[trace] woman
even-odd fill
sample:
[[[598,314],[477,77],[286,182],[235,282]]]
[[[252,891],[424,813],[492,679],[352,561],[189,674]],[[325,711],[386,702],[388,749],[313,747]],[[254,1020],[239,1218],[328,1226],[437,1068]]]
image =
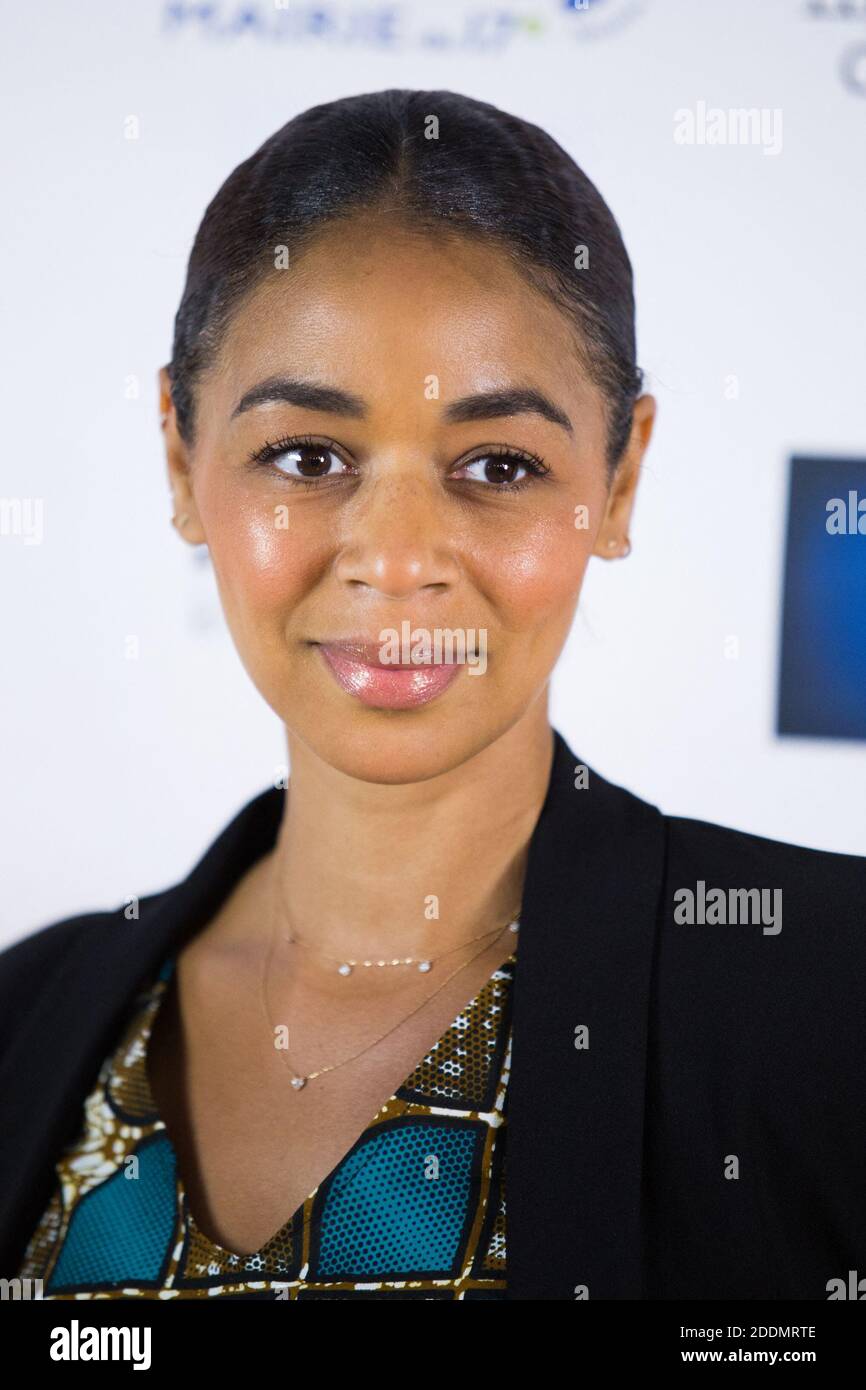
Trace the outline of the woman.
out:
[[[195,241],[160,396],[176,527],[185,543],[208,547],[228,625],[247,672],[287,729],[291,784],[262,792],[236,816],[184,882],[129,906],[57,922],[2,955],[4,1134],[0,1216],[4,1275],[42,1280],[45,1297],[827,1298],[827,1281],[866,1263],[862,976],[866,859],[803,848],[664,813],[588,768],[548,723],[547,685],[572,621],[590,556],[624,557],[639,471],[656,412],[636,364],[631,266],[614,219],[593,185],[549,135],[516,117],[452,92],[389,91],[327,103],[294,118],[233,172],[207,209]]]

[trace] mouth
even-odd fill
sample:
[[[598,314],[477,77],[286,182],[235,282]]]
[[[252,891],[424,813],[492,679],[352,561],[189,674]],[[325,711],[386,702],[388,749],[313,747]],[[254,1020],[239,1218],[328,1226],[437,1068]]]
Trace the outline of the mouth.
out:
[[[319,643],[312,643],[319,650],[330,673],[344,691],[369,707],[388,709],[411,709],[428,703],[446,690],[460,674],[462,667],[460,663],[437,662],[400,664],[385,662],[380,657],[381,643],[351,640]]]

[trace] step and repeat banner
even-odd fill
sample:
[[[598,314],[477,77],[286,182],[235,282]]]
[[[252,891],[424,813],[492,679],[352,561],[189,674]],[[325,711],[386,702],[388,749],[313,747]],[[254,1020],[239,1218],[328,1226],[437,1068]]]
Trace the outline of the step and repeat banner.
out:
[[[866,1],[561,0],[191,3],[49,0],[38,6],[6,6],[2,15],[5,215],[0,224],[3,263],[4,431],[0,484],[3,658],[2,944],[52,920],[164,887],[182,876],[243,801],[286,774],[284,732],[247,677],[225,628],[206,548],[189,549],[171,526],[156,377],[167,360],[189,249],[205,207],[230,171],[294,114],[325,100],[389,87],[446,88],[492,102],[548,129],[594,181],[618,220],[635,272],[639,360],[660,409],[639,487],[627,561],[591,561],[572,633],[552,681],[551,719],[585,761],[666,810],[817,848],[866,852]]]

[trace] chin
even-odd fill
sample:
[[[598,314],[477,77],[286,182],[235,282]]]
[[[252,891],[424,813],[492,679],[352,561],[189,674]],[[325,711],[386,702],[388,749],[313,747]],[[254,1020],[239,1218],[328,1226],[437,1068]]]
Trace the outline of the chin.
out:
[[[296,737],[324,762],[345,775],[366,782],[387,785],[402,785],[420,782],[443,775],[467,762],[499,737],[509,725],[452,710],[433,718],[433,705],[422,711],[389,711],[365,710],[362,717],[347,715],[334,727],[320,719],[312,729],[286,721],[290,736]]]

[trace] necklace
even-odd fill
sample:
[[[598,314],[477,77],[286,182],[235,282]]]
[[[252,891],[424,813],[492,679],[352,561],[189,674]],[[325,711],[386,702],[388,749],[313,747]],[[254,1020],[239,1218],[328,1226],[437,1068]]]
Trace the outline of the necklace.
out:
[[[335,1063],[306,1074],[300,1074],[295,1071],[285,1049],[275,1049],[284,1053],[286,1062],[291,1072],[291,1085],[296,1090],[300,1090],[310,1081],[355,1060],[389,1036],[430,1002],[458,974],[488,949],[487,941],[465,962],[447,975],[441,984],[417,1006],[383,1034],[355,1053]],[[275,1031],[271,1022],[267,996],[267,977],[276,939],[274,928],[275,913],[274,908],[277,897],[275,886],[272,896],[272,920],[269,947],[265,957],[260,984],[261,999],[269,1033],[272,1037]],[[497,931],[500,935],[506,930],[516,934],[519,929],[519,918],[515,913],[506,925],[483,934],[485,938]],[[480,938],[476,937],[462,945],[472,944]],[[274,879],[276,876],[276,865],[274,865]],[[452,952],[441,953],[446,956]]]
[[[442,960],[465,947],[469,947],[484,937],[491,937],[497,931],[503,931],[502,927],[488,927],[488,931],[480,931],[476,937],[468,937],[468,941],[461,941],[455,946],[434,956],[398,956],[391,960],[344,960],[339,956],[331,956],[298,937],[283,937],[283,941],[290,941],[297,947],[303,947],[305,951],[313,951],[324,960],[332,960],[336,966],[336,973],[348,976],[356,966],[416,965],[422,974],[427,974],[434,964],[434,960]]]

